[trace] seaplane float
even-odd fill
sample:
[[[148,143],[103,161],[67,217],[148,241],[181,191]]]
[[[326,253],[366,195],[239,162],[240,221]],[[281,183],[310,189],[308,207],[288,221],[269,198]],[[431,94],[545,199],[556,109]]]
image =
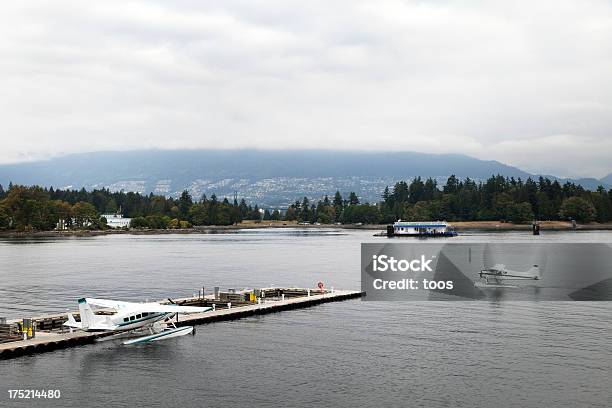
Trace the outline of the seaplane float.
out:
[[[517,271],[509,269],[503,264],[497,264],[491,268],[482,269],[479,274],[480,280],[474,283],[475,287],[480,288],[517,288],[521,287],[516,282],[523,281],[533,281],[541,279],[540,269],[538,265],[534,265],[529,269],[525,271]]]
[[[102,339],[106,340],[139,336],[123,342],[124,345],[152,342],[190,334],[195,334],[193,326],[176,327],[172,320],[175,315],[189,313],[201,313],[213,309],[209,307],[182,306],[174,304],[144,303],[137,303],[91,298],[80,298],[78,304],[81,322],[77,322],[72,314],[68,312],[68,321],[63,324],[72,329],[78,329],[89,332],[105,332],[112,333]],[[95,314],[91,305],[111,310],[111,314]]]

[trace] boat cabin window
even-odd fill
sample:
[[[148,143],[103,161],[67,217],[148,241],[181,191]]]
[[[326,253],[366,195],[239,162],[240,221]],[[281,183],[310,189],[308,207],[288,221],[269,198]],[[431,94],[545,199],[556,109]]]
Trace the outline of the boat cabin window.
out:
[[[141,314],[137,314],[136,317],[138,319],[139,319],[143,316]]]
[[[127,317],[123,319],[124,322],[128,322],[129,320],[129,318]]]
[[[135,320],[135,316],[130,316],[130,321],[131,321]]]

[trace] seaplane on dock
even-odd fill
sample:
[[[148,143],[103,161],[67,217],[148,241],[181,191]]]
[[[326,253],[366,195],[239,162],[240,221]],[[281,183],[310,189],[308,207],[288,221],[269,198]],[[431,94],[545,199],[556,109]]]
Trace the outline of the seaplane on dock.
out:
[[[213,309],[209,307],[182,306],[174,304],[146,303],[138,303],[92,298],[80,298],[78,302],[79,312],[81,321],[79,323],[72,314],[68,312],[68,321],[63,324],[72,329],[77,329],[89,332],[107,332],[112,333],[104,340],[111,339],[140,336],[123,342],[124,345],[152,342],[195,333],[193,326],[176,327],[172,320],[175,315],[190,313],[202,313]],[[112,314],[95,314],[91,305],[111,310]]]

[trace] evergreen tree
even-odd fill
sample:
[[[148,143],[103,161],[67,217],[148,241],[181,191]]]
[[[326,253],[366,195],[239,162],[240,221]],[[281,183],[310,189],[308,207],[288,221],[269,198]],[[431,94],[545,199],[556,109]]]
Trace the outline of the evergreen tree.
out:
[[[609,195],[602,186],[599,186],[596,192],[592,194],[594,206],[597,214],[596,221],[602,223],[609,222],[612,218],[612,203]]]
[[[596,211],[592,203],[581,197],[577,196],[573,196],[564,200],[558,215],[563,219],[572,219],[582,223],[587,223],[594,220],[596,216]]]
[[[336,191],[333,201],[334,213],[335,213],[333,221],[336,222],[340,220],[340,216],[342,212],[343,208],[343,199],[339,191]]]
[[[305,222],[310,222],[310,218],[311,216],[309,208],[309,201],[307,197],[304,197],[302,202],[300,206],[300,221]]]
[[[192,198],[188,191],[184,190],[181,194],[178,207],[179,209],[179,214],[181,218],[181,219],[186,220],[188,216],[189,209],[193,204]]]
[[[333,206],[336,207],[342,207],[343,203],[343,200],[341,195],[339,191],[336,191],[335,196],[334,194]]]
[[[408,188],[408,202],[413,204],[424,199],[425,186],[420,177],[417,177],[413,179]]]
[[[383,201],[385,204],[389,204],[389,203],[391,196],[388,185],[386,186],[383,192],[382,197]]]
[[[271,220],[271,215],[268,209],[265,209],[264,213],[263,218],[264,221],[268,221]]]
[[[260,221],[262,216],[259,209],[257,203],[251,212],[250,218],[251,220]]]
[[[247,219],[249,210],[247,205],[244,199],[241,199],[240,203],[238,207],[238,212],[240,220],[241,219]]]
[[[400,203],[404,203],[408,202],[409,194],[409,190],[408,185],[405,181],[401,181],[397,183],[396,183],[393,189],[393,198],[394,204]]]
[[[446,183],[444,187],[443,188],[443,192],[446,194],[453,194],[457,192],[459,183],[458,180],[454,174],[448,178]]]

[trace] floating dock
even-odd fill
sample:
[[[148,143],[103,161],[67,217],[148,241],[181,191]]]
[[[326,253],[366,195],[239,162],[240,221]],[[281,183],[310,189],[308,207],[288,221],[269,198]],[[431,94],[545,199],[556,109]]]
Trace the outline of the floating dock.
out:
[[[185,306],[212,306],[214,310],[202,313],[180,315],[179,319],[174,321],[176,326],[198,325],[221,321],[234,320],[256,315],[260,315],[294,309],[309,307],[324,303],[347,300],[362,297],[363,293],[359,291],[341,290],[329,290],[294,288],[267,288],[258,290],[262,297],[249,301],[244,299],[243,293],[230,292],[211,295],[200,294],[191,298],[169,299],[160,303],[173,303]],[[114,334],[109,332],[95,333],[78,330],[71,332],[63,324],[67,319],[67,313],[40,316],[31,319],[35,326],[34,337],[26,340],[20,338],[0,343],[0,359],[8,359],[24,355],[41,353],[91,343],[101,338]],[[21,320],[7,321],[8,325],[17,325]],[[110,312],[103,309],[96,313],[104,314]],[[73,315],[78,316],[76,311]]]

